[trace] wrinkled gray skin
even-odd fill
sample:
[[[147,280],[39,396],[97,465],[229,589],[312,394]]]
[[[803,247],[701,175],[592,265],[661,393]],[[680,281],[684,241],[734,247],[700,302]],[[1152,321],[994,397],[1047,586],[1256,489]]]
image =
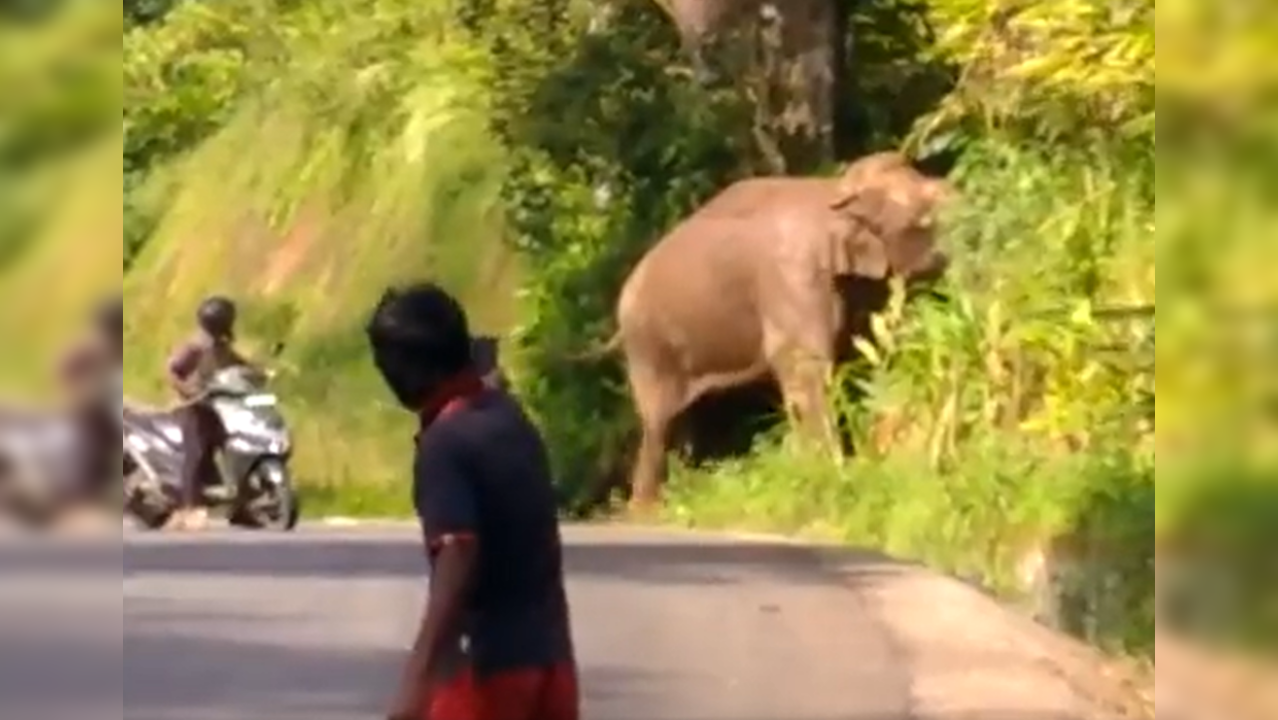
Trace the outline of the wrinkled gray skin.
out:
[[[642,507],[655,502],[666,473],[666,457],[673,421],[701,396],[773,377],[780,386],[791,422],[811,438],[830,443],[835,432],[826,391],[835,365],[848,343],[854,316],[882,309],[860,307],[840,289],[842,279],[856,277],[884,282],[894,275],[917,281],[938,277],[947,266],[947,257],[936,248],[933,227],[937,208],[950,193],[945,183],[921,176],[897,153],[884,153],[857,160],[838,178],[758,178],[731,185],[663,238],[639,263],[625,283],[617,307],[618,332],[612,344],[624,351],[632,393],[644,434],[633,477],[633,504]]]

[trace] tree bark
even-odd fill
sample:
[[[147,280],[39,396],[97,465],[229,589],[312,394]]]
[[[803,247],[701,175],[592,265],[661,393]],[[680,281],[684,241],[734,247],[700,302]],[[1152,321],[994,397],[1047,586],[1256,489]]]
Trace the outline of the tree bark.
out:
[[[834,159],[835,24],[834,0],[775,0],[762,5],[760,16],[765,62],[771,92],[769,97],[772,113],[772,133],[786,161],[785,171],[789,174],[807,174],[815,171]]]
[[[808,174],[836,159],[834,143],[837,81],[845,25],[839,0],[657,0],[674,19],[690,52],[721,67],[754,100],[757,113],[756,139],[773,173]]]

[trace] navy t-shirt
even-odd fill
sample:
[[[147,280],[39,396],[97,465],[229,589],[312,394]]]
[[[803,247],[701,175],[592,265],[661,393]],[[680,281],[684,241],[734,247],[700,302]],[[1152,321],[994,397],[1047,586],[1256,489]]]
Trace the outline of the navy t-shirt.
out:
[[[465,609],[462,642],[454,661],[468,664],[479,676],[515,669],[553,665],[573,658],[556,501],[547,452],[539,432],[513,397],[499,390],[488,390],[454,405],[418,434],[414,477],[414,502],[429,546],[448,536],[472,536],[478,543],[476,575]]]

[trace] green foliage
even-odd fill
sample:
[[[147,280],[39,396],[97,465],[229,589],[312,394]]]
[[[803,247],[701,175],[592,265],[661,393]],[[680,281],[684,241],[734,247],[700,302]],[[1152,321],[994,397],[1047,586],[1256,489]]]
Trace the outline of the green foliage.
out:
[[[120,237],[119,170],[120,137],[108,136],[56,162],[46,162],[39,170],[39,180],[28,174],[17,183],[28,187],[50,183],[38,189],[49,191],[33,209],[36,220],[6,264],[0,268],[0,329],[6,337],[22,339],[0,354],[0,391],[36,395],[46,390],[54,375],[50,371],[51,355],[80,328],[89,307],[106,293],[119,290]]]
[[[936,34],[929,12],[929,0],[845,0],[852,9],[845,38],[848,81],[839,99],[838,146],[841,159],[896,146],[914,127],[919,118],[932,111],[952,91],[956,73],[948,58],[936,52]]]
[[[1273,182],[1278,161],[1272,112],[1251,113],[1203,128],[1204,133],[1182,123],[1188,118],[1203,117],[1193,108],[1178,107],[1175,116],[1188,140],[1159,154],[1157,264],[1164,274],[1164,310],[1158,320],[1163,339],[1156,352],[1158,380],[1163,390],[1156,444],[1161,455],[1155,536],[1164,556],[1198,566],[1190,580],[1189,605],[1205,604],[1192,628],[1212,639],[1258,646],[1271,653],[1278,639],[1273,599],[1278,596],[1278,578],[1269,549],[1278,544],[1278,443],[1278,414],[1274,410],[1278,389],[1272,369],[1278,361],[1272,308],[1278,296],[1273,235],[1278,225]],[[1179,77],[1173,84],[1176,94],[1204,92],[1191,78]],[[1237,47],[1242,56],[1255,51],[1243,37]],[[1251,103],[1242,93],[1230,99]],[[1220,89],[1241,90],[1228,82]]]
[[[111,155],[121,101],[119,36],[122,18],[109,4],[82,0],[60,2],[6,4],[0,14],[0,151],[0,304],[0,330],[7,338],[22,338],[0,354],[0,384],[33,393],[42,387],[41,376],[32,374],[44,361],[38,357],[60,338],[69,319],[79,319],[84,310],[77,302],[100,288],[113,267],[112,225],[119,220],[109,193],[118,178],[118,160]],[[49,256],[78,249],[80,264],[59,269]],[[40,298],[40,313],[32,313],[32,298]]]
[[[758,460],[716,468],[709,477],[686,477],[677,485],[674,512],[681,522],[721,524],[725,512],[739,512],[743,521],[770,529],[811,532],[916,557],[1010,593],[1025,590],[1018,565],[1035,550],[1067,545],[1071,560],[1091,569],[1072,590],[1087,598],[1106,595],[1104,608],[1089,601],[1080,612],[1099,624],[1087,630],[1095,638],[1142,650],[1152,637],[1143,601],[1152,591],[1154,493],[1152,325],[1147,317],[1105,317],[1103,307],[1152,303],[1153,287],[1143,272],[1152,241],[1152,156],[1125,155],[1114,148],[1020,147],[986,139],[972,147],[954,176],[964,199],[947,220],[946,242],[955,261],[943,302],[897,303],[877,320],[878,345],[863,345],[870,377],[860,383],[868,399],[852,412],[861,457],[842,467],[783,448],[762,451]],[[1123,578],[1122,593],[1101,587],[1115,577]]]
[[[144,170],[155,162],[192,147],[223,125],[247,82],[249,46],[254,43],[267,44],[275,40],[271,29],[278,16],[277,3],[252,0],[233,0],[219,3],[188,2],[180,5],[159,26],[134,26],[124,34],[124,77],[128,95],[124,115],[126,173]],[[157,5],[139,9],[148,19],[159,10]]]
[[[119,17],[101,3],[85,2],[52,3],[41,12],[43,22],[35,23],[0,15],[0,86],[6,89],[0,97],[0,269],[17,259],[29,246],[32,237],[40,233],[52,205],[57,204],[68,164],[75,164],[75,155],[117,127],[111,119],[120,106],[119,58]]]
[[[7,89],[0,100],[0,164],[12,171],[29,169],[35,159],[72,151],[101,135],[111,124],[105,119],[120,106],[120,79],[113,66],[120,61],[118,39],[121,25],[119,16],[103,9],[99,3],[69,1],[46,22],[33,26],[0,20],[0,85]]]
[[[132,25],[143,25],[156,22],[163,19],[181,0],[123,0],[123,12],[125,20]]]
[[[569,503],[575,506],[590,498],[594,479],[618,469],[632,438],[624,387],[616,365],[593,366],[565,362],[566,357],[612,333],[611,308],[626,272],[662,232],[742,169],[741,125],[745,116],[739,98],[727,90],[707,92],[693,82],[673,29],[651,3],[637,0],[615,4],[612,14],[591,24],[587,4],[579,3],[560,12],[511,4],[476,18],[478,36],[490,45],[498,67],[495,124],[513,153],[505,194],[511,241],[530,271],[524,286],[525,318],[518,334],[520,387],[548,432]]]
[[[1054,0],[1047,2],[991,3],[985,0],[928,0],[933,21],[939,30],[935,52],[962,67],[958,87],[932,119],[942,125],[965,119],[980,121],[979,127],[995,127],[1041,138],[1108,135],[1119,132],[1148,139],[1152,147],[1154,103],[1154,0],[1123,0],[1114,3],[1095,0]]]
[[[286,5],[265,24],[222,7],[183,5],[131,46],[138,84],[129,147],[151,165],[132,195],[134,256],[125,283],[129,345],[136,353],[125,374],[130,393],[155,397],[163,392],[159,365],[167,349],[190,329],[190,312],[204,293],[231,292],[244,303],[243,339],[252,355],[283,344],[278,381],[299,437],[297,471],[313,492],[359,487],[370,496],[408,497],[396,489],[403,472],[403,437],[412,431],[380,386],[366,357],[361,329],[365,314],[384,284],[430,273],[469,299],[479,324],[506,322],[514,291],[491,293],[489,284],[511,282],[493,206],[498,197],[502,159],[485,127],[487,69],[482,54],[446,36],[446,5],[394,0],[333,1]],[[176,98],[162,90],[171,81],[185,88]],[[180,48],[214,48],[201,59]],[[151,75],[144,68],[169,68]]]

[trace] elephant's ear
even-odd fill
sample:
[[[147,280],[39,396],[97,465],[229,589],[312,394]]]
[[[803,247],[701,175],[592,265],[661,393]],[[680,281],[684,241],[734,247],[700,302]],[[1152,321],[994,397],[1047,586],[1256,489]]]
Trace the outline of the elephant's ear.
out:
[[[870,185],[866,184],[847,189],[842,188],[831,206],[839,213],[856,221],[868,228],[876,231],[880,230],[884,219],[892,212],[897,200],[889,189],[880,185]]]
[[[891,270],[886,245],[878,234],[869,230],[863,224],[840,215],[834,222],[830,234],[830,246],[832,253],[831,269],[836,277],[850,277],[855,276],[873,279],[885,279]]]
[[[849,164],[834,182],[834,196],[831,200],[831,206],[836,209],[842,209],[875,188],[880,188],[911,167],[907,158],[902,154],[895,152],[882,152],[863,157]]]

